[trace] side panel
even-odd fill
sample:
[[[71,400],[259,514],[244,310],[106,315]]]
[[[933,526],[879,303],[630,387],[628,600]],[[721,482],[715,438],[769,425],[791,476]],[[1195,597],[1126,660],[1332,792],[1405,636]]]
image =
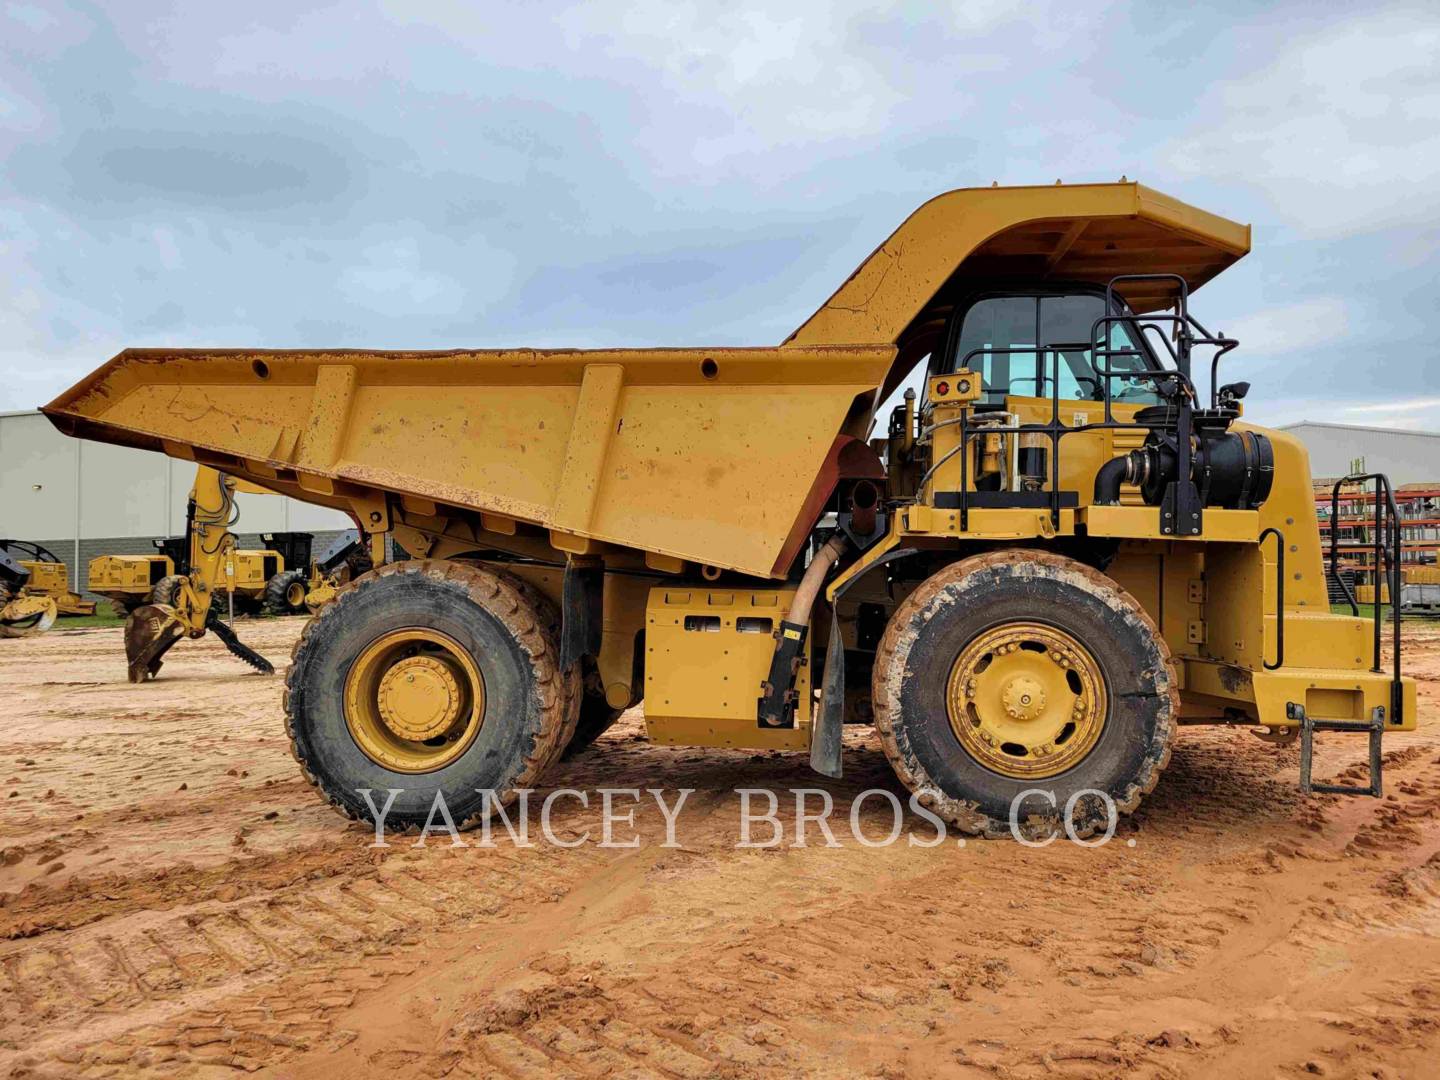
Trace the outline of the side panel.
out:
[[[66,434],[196,458],[262,485],[342,508],[359,496],[394,493],[543,526],[558,533],[769,577],[827,454],[858,395],[873,393],[895,354],[886,346],[758,349],[425,353],[126,351],[44,410]]]
[[[774,634],[794,595],[794,590],[745,590],[678,586],[652,588],[646,614],[645,715],[649,736],[655,743],[765,749],[806,749],[810,742],[811,672],[802,662],[795,684],[800,701],[794,729],[764,729],[757,726],[757,704],[774,650]]]

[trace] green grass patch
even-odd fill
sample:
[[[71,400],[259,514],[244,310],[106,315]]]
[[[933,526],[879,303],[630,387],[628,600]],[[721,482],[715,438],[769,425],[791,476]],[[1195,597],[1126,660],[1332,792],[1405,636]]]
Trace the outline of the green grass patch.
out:
[[[103,603],[98,606],[95,614],[88,616],[63,616],[57,620],[54,629],[75,629],[101,627],[115,627],[124,625],[125,619],[111,611],[107,603]]]

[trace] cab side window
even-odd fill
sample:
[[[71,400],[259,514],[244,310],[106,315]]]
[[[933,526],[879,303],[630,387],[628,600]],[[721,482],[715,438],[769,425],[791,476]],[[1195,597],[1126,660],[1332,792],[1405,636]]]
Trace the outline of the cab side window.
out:
[[[990,297],[977,300],[965,311],[950,367],[967,366],[982,372],[985,386],[984,402],[1002,402],[1006,396],[1051,397],[1055,360],[1053,354],[1039,355],[1037,346],[1087,343],[1105,309],[1104,298],[1095,294],[1077,293],[1065,295]],[[1094,369],[1093,349],[1063,350],[1058,365],[1059,396],[1065,400],[1103,400],[1104,386]],[[1158,400],[1149,384],[1133,385],[1125,379],[1112,379],[1111,396],[1133,402]],[[1110,323],[1111,348],[1117,349],[1133,347],[1132,337],[1124,324]],[[1113,371],[1143,370],[1147,364],[1139,357],[1110,357],[1109,365]]]
[[[965,314],[952,367],[968,366],[973,370],[981,370],[985,390],[983,401],[1000,402],[1008,395],[1037,396],[1037,298],[1033,297],[993,297],[976,301]]]

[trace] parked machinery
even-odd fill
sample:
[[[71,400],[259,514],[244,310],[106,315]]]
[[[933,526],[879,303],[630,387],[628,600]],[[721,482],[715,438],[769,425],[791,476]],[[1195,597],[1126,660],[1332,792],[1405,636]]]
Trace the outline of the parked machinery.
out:
[[[175,576],[177,567],[176,559],[165,551],[170,541],[163,539],[152,541],[157,549],[155,554],[135,555],[100,555],[90,561],[87,574],[87,589],[90,593],[104,597],[110,601],[116,613],[122,617],[151,600],[156,588],[164,581]]]
[[[358,530],[346,530],[336,537],[312,563],[306,587],[305,606],[311,613],[315,612],[334,599],[339,589],[373,569],[375,565],[365,539]]]
[[[58,616],[57,604],[53,596],[29,592],[31,572],[6,550],[0,547],[0,637],[32,636],[48,630]]]
[[[443,352],[126,350],[44,409],[64,433],[190,456],[285,494],[349,512],[375,550],[389,531],[417,559],[381,567],[346,588],[307,625],[287,678],[287,727],[304,772],[348,815],[369,816],[359,790],[396,790],[389,823],[422,825],[440,788],[460,822],[483,815],[483,790],[512,794],[643,697],[649,738],[660,743],[807,751],[816,770],[837,777],[850,667],[868,665],[875,727],[898,777],[930,811],[975,834],[1051,830],[1063,814],[1085,836],[1153,790],[1181,723],[1245,724],[1270,736],[1299,732],[1306,789],[1315,731],[1358,731],[1370,739],[1374,795],[1383,733],[1415,727],[1415,682],[1401,675],[1399,652],[1381,662],[1381,622],[1330,614],[1306,451],[1294,437],[1243,421],[1243,382],[1198,392],[1196,350],[1209,352],[1211,375],[1237,342],[1205,328],[1189,311],[1192,293],[1249,251],[1250,229],[1132,183],[949,191],[921,207],[779,348]],[[878,409],[914,373],[917,387],[871,439]]]
[[[273,665],[242,643],[220,616],[215,604],[218,594],[228,590],[237,554],[235,537],[228,530],[236,519],[234,495],[238,485],[235,479],[203,465],[198,468],[187,506],[187,546],[182,572],[164,579],[156,585],[157,599],[131,610],[124,629],[130,682],[141,682],[154,677],[161,667],[164,654],[182,637],[199,638],[208,630],[215,633],[233,654],[262,673],[273,674]]]
[[[0,539],[0,550],[7,553],[29,572],[30,576],[25,588],[26,595],[42,595],[54,598],[59,616],[87,616],[95,614],[96,602],[84,599],[69,588],[69,570],[66,564],[45,547],[33,542],[10,539]]]
[[[154,603],[173,604],[180,579],[190,573],[191,543],[189,536],[194,510],[193,501],[187,507],[187,535],[157,539],[152,541],[156,553],[144,555],[104,555],[90,560],[88,590],[111,600],[118,614],[126,616],[142,605]],[[285,552],[298,553],[301,567],[308,562],[310,539],[310,533],[265,533],[266,549],[231,549],[223,566],[223,607],[238,614],[257,615],[267,610],[273,583],[286,576],[289,557]],[[233,490],[250,494],[274,494],[261,486],[244,481],[236,481]]]
[[[310,583],[311,552],[313,544],[313,534],[302,532],[262,533],[262,538],[268,549],[278,553],[284,568],[269,578],[266,583],[262,599],[262,611],[269,615],[299,614],[307,610],[305,602]]]

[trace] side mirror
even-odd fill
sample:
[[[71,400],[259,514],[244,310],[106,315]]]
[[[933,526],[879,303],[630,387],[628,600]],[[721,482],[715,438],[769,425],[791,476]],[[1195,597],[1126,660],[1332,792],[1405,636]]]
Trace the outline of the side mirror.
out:
[[[1237,382],[1221,386],[1218,392],[1218,399],[1223,402],[1231,402],[1243,400],[1248,393],[1251,384],[1247,382]]]

